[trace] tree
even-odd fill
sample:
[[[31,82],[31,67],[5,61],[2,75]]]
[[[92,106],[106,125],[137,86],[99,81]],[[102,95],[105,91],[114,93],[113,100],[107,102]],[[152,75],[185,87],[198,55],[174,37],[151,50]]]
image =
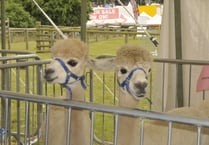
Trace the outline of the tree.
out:
[[[8,1],[7,3],[6,1],[6,17],[9,18],[10,27],[22,27],[20,28],[27,27],[33,27],[34,25],[35,20],[29,13],[25,11],[21,4],[13,3],[12,1],[12,3]]]
[[[81,0],[37,0],[38,3],[41,7],[47,14],[57,25],[70,26],[80,26],[81,20],[80,21],[81,11]],[[36,6],[31,0],[15,0],[22,4],[26,11],[28,11],[32,16],[36,18],[37,21],[41,21],[42,24],[50,24],[49,22]],[[88,3],[87,8],[87,12],[86,16],[89,17],[88,15],[91,11],[90,2],[89,0],[86,2]]]
[[[91,0],[91,2],[95,3],[97,5],[104,5],[106,3],[115,3],[115,5],[120,5],[120,2],[119,4],[118,0]],[[137,4],[141,5],[145,5],[147,3],[144,1],[149,1],[151,3],[155,2],[158,3],[163,3],[164,0],[136,0]],[[128,4],[130,0],[120,0],[124,5],[127,5]]]

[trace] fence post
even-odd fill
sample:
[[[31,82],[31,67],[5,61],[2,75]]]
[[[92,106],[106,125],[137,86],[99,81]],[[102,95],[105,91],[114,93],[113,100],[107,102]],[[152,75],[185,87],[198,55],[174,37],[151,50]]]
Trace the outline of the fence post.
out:
[[[129,43],[128,42],[128,34],[125,34],[125,44]]]
[[[87,3],[86,0],[82,0],[81,3],[81,40],[85,42],[86,42],[87,38],[86,40],[86,24],[87,18],[86,11],[87,13],[86,7]]]
[[[36,22],[36,49],[38,50],[42,49],[40,47],[41,45],[39,40],[40,38],[40,29],[39,29],[41,25],[41,22]]]
[[[174,3],[175,22],[175,37],[176,53],[176,59],[182,59],[182,47],[181,30],[181,1],[179,0],[175,0]],[[178,64],[177,67],[176,80],[177,78],[176,82],[177,80],[176,87],[176,91],[177,107],[183,107],[184,102],[182,101],[184,100],[183,95],[183,69],[181,64]]]
[[[25,36],[26,46],[26,50],[28,50],[28,31],[29,30],[25,29]]]
[[[6,49],[6,45],[5,43],[6,39],[5,24],[5,1],[3,0],[1,2],[1,46],[2,48],[0,49],[4,50]],[[2,116],[1,122],[1,126],[4,127],[5,127],[5,121],[4,119],[6,115],[5,103],[5,99],[1,99],[1,118]],[[5,89],[6,78],[6,74],[5,71],[2,71],[1,76],[2,80],[1,78],[1,88],[2,90]],[[6,54],[4,53],[2,53],[2,56],[6,56]],[[3,63],[5,63],[4,61]]]

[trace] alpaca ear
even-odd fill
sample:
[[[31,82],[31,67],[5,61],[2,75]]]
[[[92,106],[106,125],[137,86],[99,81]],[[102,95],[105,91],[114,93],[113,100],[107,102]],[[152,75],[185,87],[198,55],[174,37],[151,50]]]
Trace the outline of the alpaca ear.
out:
[[[144,63],[143,66],[148,74],[149,73],[151,72],[151,65],[148,61],[147,63]]]
[[[95,59],[89,59],[87,63],[87,67],[94,70],[105,71],[115,71],[115,67],[116,69],[115,65],[114,60],[115,62],[115,57],[113,56],[109,57],[108,58],[106,54],[104,58],[103,56],[105,55],[102,56],[99,56]]]

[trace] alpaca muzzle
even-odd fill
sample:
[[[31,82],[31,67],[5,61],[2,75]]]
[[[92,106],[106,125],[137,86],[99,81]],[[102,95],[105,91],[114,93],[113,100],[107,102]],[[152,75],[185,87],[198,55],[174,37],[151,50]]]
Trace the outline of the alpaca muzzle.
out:
[[[53,75],[55,71],[54,69],[49,68],[45,70],[44,79],[48,82],[50,83],[57,79],[59,77],[55,76],[53,78]]]
[[[119,86],[122,90],[127,92],[136,99],[140,99],[144,97],[145,97],[146,93],[146,89],[148,85],[148,83],[146,82],[139,82],[135,83],[133,88],[131,90],[130,85],[130,81],[133,76],[133,74],[137,71],[141,71],[145,73],[145,76],[147,76],[147,75],[146,71],[142,68],[140,67],[136,67],[138,68],[134,68],[129,74],[125,80],[121,83],[118,81]]]
[[[59,63],[63,68],[66,74],[66,77],[64,82],[60,84],[63,86],[67,89],[70,95],[70,98],[72,98],[72,92],[71,85],[76,82],[79,81],[80,81],[81,85],[83,89],[86,89],[85,77],[84,75],[82,76],[78,76],[72,72],[71,71],[66,65],[63,60],[59,58],[55,58],[55,60],[59,62]],[[69,81],[71,80],[73,79],[73,81]]]

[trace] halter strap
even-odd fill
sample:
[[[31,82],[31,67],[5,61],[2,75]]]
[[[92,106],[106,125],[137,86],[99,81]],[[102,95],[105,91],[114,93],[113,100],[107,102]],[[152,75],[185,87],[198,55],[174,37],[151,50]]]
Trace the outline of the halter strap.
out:
[[[63,68],[65,70],[66,74],[66,78],[64,83],[61,83],[61,85],[63,85],[68,91],[70,95],[70,99],[72,99],[72,90],[70,86],[72,84],[78,81],[80,81],[81,85],[83,89],[86,89],[85,77],[84,75],[82,76],[78,76],[70,71],[62,59],[58,58],[55,58],[55,60],[57,60]],[[71,78],[75,79],[76,80],[70,83],[71,82],[69,82]]]
[[[126,91],[131,95],[129,84],[130,80],[132,77],[134,73],[134,72],[139,70],[144,72],[146,75],[146,72],[143,68],[139,67],[137,67],[133,69],[132,70],[126,78],[121,84],[119,81],[120,80],[117,80],[119,87],[123,89],[125,91]]]

